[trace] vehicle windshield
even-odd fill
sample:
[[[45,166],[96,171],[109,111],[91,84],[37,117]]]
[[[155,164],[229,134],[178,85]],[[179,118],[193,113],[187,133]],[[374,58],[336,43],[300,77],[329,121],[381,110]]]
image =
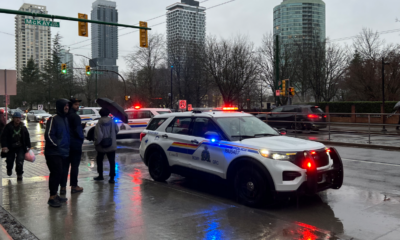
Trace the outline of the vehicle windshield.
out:
[[[172,112],[170,111],[157,111],[158,114],[162,115],[163,114],[167,114]]]
[[[322,109],[315,107],[311,107],[311,111],[314,113],[324,113]]]
[[[37,110],[36,113],[47,113],[43,110]]]
[[[227,135],[234,141],[235,141],[247,138],[253,138],[271,136],[280,136],[277,132],[267,124],[257,118],[253,116],[247,116],[245,117],[226,117],[216,118],[217,123],[218,123],[226,135]]]

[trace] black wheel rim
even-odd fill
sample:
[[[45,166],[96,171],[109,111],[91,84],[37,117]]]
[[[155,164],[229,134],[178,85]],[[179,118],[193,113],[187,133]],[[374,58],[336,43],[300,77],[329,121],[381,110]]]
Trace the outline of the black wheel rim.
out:
[[[253,176],[248,172],[240,174],[237,187],[238,187],[238,191],[239,195],[247,201],[254,201],[257,197],[259,194],[260,188],[258,179]]]
[[[150,168],[152,173],[155,177],[159,177],[161,176],[163,172],[163,168],[160,154],[154,154],[150,162],[151,166]]]

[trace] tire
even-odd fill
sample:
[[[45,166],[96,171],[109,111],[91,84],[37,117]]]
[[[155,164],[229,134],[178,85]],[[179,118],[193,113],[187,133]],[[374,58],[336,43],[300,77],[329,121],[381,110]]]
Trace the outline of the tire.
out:
[[[234,179],[234,187],[237,200],[241,203],[247,206],[252,207],[258,207],[263,205],[267,203],[268,187],[266,180],[258,169],[254,166],[249,165],[242,168],[238,170]]]
[[[150,176],[156,181],[163,182],[168,179],[171,175],[171,173],[169,165],[164,153],[159,150],[156,150],[149,155],[148,165]]]

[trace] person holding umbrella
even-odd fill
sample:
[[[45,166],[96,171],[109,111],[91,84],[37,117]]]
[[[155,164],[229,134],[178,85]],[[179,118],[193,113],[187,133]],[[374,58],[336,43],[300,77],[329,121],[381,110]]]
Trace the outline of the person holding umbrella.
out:
[[[109,161],[110,166],[110,170],[109,177],[110,175],[109,183],[115,183],[115,155],[117,147],[116,136],[119,131],[118,125],[109,117],[110,111],[106,108],[103,107],[99,112],[101,117],[98,122],[95,128],[94,135],[94,143],[97,153],[96,161],[97,163],[97,169],[99,176],[94,178],[95,181],[99,181],[104,180],[103,173],[103,159],[106,154]]]

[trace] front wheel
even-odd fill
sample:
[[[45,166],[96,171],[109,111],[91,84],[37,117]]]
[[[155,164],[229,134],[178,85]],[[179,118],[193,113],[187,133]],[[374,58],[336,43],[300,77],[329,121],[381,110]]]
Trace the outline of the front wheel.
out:
[[[266,203],[268,187],[265,179],[262,175],[259,170],[252,166],[248,166],[240,169],[237,173],[235,177],[234,182],[235,193],[237,198],[239,202],[251,207],[257,207],[262,205]]]
[[[162,182],[166,180],[170,177],[171,173],[169,165],[165,156],[160,150],[155,150],[149,157],[148,166],[150,175],[155,181],[159,181]]]

